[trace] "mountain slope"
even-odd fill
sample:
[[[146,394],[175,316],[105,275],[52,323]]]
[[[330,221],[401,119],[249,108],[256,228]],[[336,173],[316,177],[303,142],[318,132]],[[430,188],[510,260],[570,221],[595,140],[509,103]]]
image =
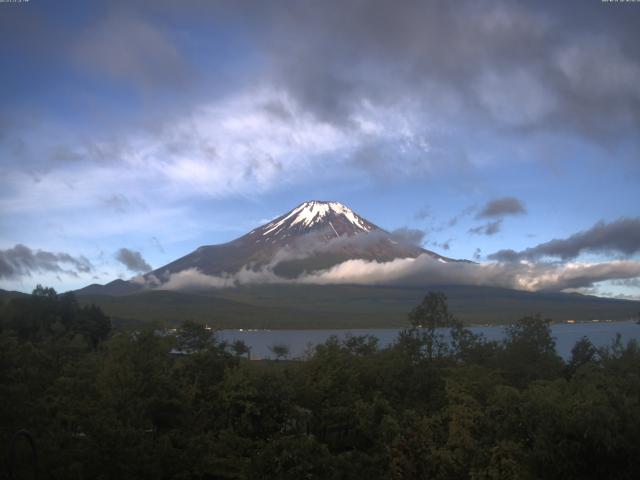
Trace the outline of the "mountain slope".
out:
[[[218,275],[224,273],[235,273],[245,266],[259,267],[277,261],[275,270],[276,274],[293,277],[305,270],[310,271],[326,268],[349,259],[361,259],[387,261],[397,258],[416,257],[421,254],[427,254],[445,261],[453,261],[435,253],[397,239],[390,233],[361,217],[339,202],[308,201],[303,203],[289,212],[235,240],[226,244],[200,247],[195,251],[150,273],[161,280],[170,274],[194,268],[207,275]]]

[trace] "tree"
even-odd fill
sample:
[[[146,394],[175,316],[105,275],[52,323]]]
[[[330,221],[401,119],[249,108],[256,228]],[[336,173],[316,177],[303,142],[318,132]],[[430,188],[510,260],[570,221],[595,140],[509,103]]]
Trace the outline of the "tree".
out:
[[[111,329],[110,320],[99,307],[94,305],[80,306],[74,294],[70,292],[58,295],[53,288],[45,287],[38,285],[31,296],[12,298],[3,310],[2,329],[12,330],[21,338],[33,341],[45,341],[53,338],[62,339],[72,339],[78,336],[84,337],[88,344],[94,348],[109,336]]]
[[[373,355],[378,349],[379,339],[373,335],[359,335],[355,336],[351,335],[347,335],[346,339],[343,342],[344,347],[353,354],[358,355]]]
[[[276,479],[286,480],[335,478],[334,473],[336,463],[326,446],[320,443],[312,436],[285,436],[276,438],[269,442],[252,458],[251,473],[251,478],[260,479]]]
[[[548,319],[543,319],[540,315],[524,317],[505,328],[506,339],[505,340],[506,344],[510,346],[518,346],[528,350],[530,353],[539,354],[555,353],[555,341],[551,334],[550,325],[552,320]]]
[[[275,344],[271,346],[270,345],[269,349],[276,357],[277,361],[287,357],[290,353],[290,347],[284,344]]]
[[[571,351],[571,357],[567,366],[570,374],[572,374],[581,366],[593,361],[596,357],[597,349],[589,339],[585,336],[580,339],[574,346]]]
[[[437,333],[437,329],[450,327],[459,326],[459,322],[455,318],[448,310],[447,299],[446,295],[441,292],[429,292],[424,298],[420,304],[415,307],[409,314],[409,320],[412,327],[409,332],[409,336],[417,337],[426,350],[427,357],[431,358],[436,354],[440,354],[448,349],[448,344],[443,335]]]
[[[111,330],[111,325],[109,317],[106,316],[100,308],[92,304],[81,308],[77,315],[77,324],[76,329],[86,337],[94,348],[101,342],[107,339]]]
[[[558,377],[563,368],[563,361],[557,354],[555,348],[555,341],[551,334],[551,319],[543,319],[540,315],[524,317],[504,329],[506,337],[503,343],[503,354],[505,358],[501,359],[508,376],[514,385],[523,386],[536,379],[548,379]]]
[[[238,356],[247,355],[250,357],[250,348],[243,340],[237,339],[231,344],[231,346],[230,347],[234,354]]]
[[[432,331],[438,328],[444,328],[452,326],[456,323],[455,318],[448,310],[447,299],[446,295],[441,292],[429,292],[424,298],[420,304],[415,307],[409,314],[409,319],[413,327],[420,328],[425,328]]]
[[[184,321],[176,333],[177,348],[182,351],[191,353],[211,348],[215,346],[215,332],[209,329],[203,324],[192,321]]]
[[[32,295],[35,297],[51,298],[55,298],[57,297],[57,293],[54,288],[48,287],[43,287],[42,285],[38,284],[34,290],[32,291]]]

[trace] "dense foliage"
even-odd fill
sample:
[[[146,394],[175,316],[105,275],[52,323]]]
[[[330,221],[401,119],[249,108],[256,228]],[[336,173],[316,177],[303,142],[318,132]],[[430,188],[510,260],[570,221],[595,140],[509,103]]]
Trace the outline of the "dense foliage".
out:
[[[525,318],[506,329],[504,342],[489,342],[468,332],[448,313],[445,297],[432,293],[410,313],[410,326],[390,348],[380,349],[374,337],[333,338],[318,347],[303,361],[248,361],[246,346],[221,344],[209,330],[189,322],[172,336],[156,330],[110,331],[109,321],[96,307],[79,307],[71,295],[56,295],[53,290],[38,288],[31,297],[11,299],[0,309],[0,438],[5,446],[14,432],[26,428],[33,436],[38,450],[41,475],[59,479],[402,479],[616,479],[635,478],[640,468],[640,350],[636,341],[623,345],[619,339],[606,349],[596,349],[586,338],[577,343],[566,363],[556,353],[548,322],[538,317]],[[32,460],[24,442],[19,444],[17,462],[27,476]],[[441,326],[451,329],[450,341],[438,333]]]

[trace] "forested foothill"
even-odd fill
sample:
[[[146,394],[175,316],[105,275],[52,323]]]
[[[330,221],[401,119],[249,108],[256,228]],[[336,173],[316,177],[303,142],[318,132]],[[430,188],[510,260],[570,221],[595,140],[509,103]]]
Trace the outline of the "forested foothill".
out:
[[[585,338],[576,344],[569,359],[563,360],[557,353],[547,320],[533,315],[506,327],[504,341],[489,341],[470,332],[449,313],[444,295],[432,292],[409,313],[407,327],[390,347],[380,349],[374,336],[335,338],[313,348],[305,359],[287,359],[284,351],[278,360],[250,361],[246,345],[221,343],[213,331],[191,321],[184,324],[173,334],[167,335],[157,326],[117,331],[98,307],[79,306],[72,294],[57,295],[52,289],[39,287],[30,295],[5,300],[0,309],[0,429],[3,457],[2,474],[10,478],[32,478],[37,469],[40,478],[83,479],[632,479],[640,473],[640,348],[635,340],[624,344],[619,337],[607,348],[596,348]],[[442,326],[451,331],[447,338],[439,333]],[[28,440],[34,441],[36,461]]]

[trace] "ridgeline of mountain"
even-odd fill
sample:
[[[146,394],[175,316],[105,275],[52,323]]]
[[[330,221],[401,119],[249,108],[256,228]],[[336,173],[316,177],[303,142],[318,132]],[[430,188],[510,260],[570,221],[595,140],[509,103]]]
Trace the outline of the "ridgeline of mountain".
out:
[[[201,246],[187,255],[144,275],[144,279],[150,284],[161,288],[172,274],[193,269],[207,275],[233,274],[244,268],[256,269],[269,265],[275,274],[287,278],[294,278],[302,273],[322,270],[352,259],[374,260],[380,262],[386,262],[398,258],[415,258],[424,253],[444,263],[459,261],[442,256],[413,244],[383,229],[363,218],[341,203],[322,201],[307,201],[287,213],[228,243],[216,245]],[[92,284],[76,292],[79,294],[123,295],[144,289],[142,284],[130,281],[116,280],[105,285]]]

